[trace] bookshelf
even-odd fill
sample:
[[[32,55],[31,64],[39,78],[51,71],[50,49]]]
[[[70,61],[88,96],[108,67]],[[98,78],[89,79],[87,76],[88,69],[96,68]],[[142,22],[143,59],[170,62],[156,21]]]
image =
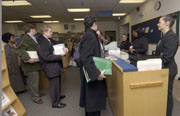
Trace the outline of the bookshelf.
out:
[[[14,92],[10,85],[9,77],[7,67],[5,55],[4,48],[2,44],[1,54],[2,62],[2,89],[3,95],[1,96],[2,104],[2,110],[3,114],[5,113],[9,115],[16,114],[19,116],[26,116],[26,111],[24,107]]]

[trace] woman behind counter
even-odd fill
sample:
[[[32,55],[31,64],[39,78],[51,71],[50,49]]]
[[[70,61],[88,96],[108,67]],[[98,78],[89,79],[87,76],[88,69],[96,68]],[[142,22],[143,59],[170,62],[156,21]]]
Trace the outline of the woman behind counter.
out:
[[[135,39],[132,44],[132,48],[131,46],[129,50],[130,54],[129,57],[130,63],[136,66],[137,66],[137,61],[141,59],[144,59],[146,55],[146,53],[148,49],[148,42],[147,38],[144,37],[143,34],[142,30],[139,28],[136,29],[132,31],[134,32],[132,34]]]
[[[124,52],[128,52],[127,53],[129,52],[129,47],[130,49],[131,43],[130,44],[129,40],[127,40],[127,35],[125,33],[121,35],[123,36],[121,37],[122,41],[120,45],[119,46],[120,50]]]
[[[168,90],[168,95],[167,108],[167,112],[166,116],[171,116],[173,107],[173,98],[172,94],[173,88],[173,82],[175,77],[177,73],[177,65],[174,58],[176,54],[178,48],[179,40],[176,34],[172,31],[171,27],[172,27],[175,21],[175,19],[171,16],[167,15],[169,16],[164,16],[160,18],[159,23],[157,25],[159,30],[162,32],[163,36],[159,42],[156,48],[156,55],[160,57],[162,60],[162,66],[163,68],[167,68],[169,69],[169,73]]]

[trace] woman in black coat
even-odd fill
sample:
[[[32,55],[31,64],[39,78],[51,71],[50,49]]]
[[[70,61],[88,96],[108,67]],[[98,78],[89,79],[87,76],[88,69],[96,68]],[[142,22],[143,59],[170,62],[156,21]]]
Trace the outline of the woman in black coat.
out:
[[[140,28],[136,28],[138,29],[133,30],[133,35],[135,39],[132,44],[132,48],[131,46],[129,50],[130,54],[129,56],[130,62],[130,63],[136,66],[137,66],[137,61],[141,59],[144,59],[146,55],[146,53],[148,49],[148,42],[147,38],[144,37],[143,34],[142,30]]]
[[[169,16],[165,16],[161,17],[158,24],[157,25],[159,30],[162,32],[163,36],[159,42],[156,48],[156,55],[160,57],[162,60],[162,67],[164,68],[168,68],[169,70],[169,74],[168,89],[168,93],[167,110],[167,115],[165,116],[171,116],[172,112],[173,104],[173,98],[172,94],[173,88],[173,82],[175,77],[177,73],[177,65],[174,58],[176,54],[178,48],[179,40],[176,34],[172,31],[171,27],[172,27],[175,21],[175,19],[173,17]]]
[[[101,57],[101,48],[98,36],[96,33],[97,27],[95,18],[90,16],[86,16],[88,17],[85,17],[84,26],[85,24],[85,32],[80,42],[80,69],[81,85],[80,102],[80,106],[85,108],[85,112],[86,116],[100,116],[101,110],[107,109],[106,108],[106,101],[107,91],[106,82],[104,74],[105,71],[101,72],[97,69],[93,60],[93,57]],[[91,80],[91,82],[87,83],[83,71],[82,67],[83,67],[86,69],[89,76]]]

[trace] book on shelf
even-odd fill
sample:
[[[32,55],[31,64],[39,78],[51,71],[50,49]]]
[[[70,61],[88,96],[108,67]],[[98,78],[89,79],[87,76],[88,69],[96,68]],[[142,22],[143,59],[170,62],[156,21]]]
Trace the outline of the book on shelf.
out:
[[[109,59],[101,58],[97,57],[93,57],[93,60],[96,66],[99,70],[101,72],[105,70],[107,71],[103,74],[105,75],[112,75],[112,61]],[[88,74],[88,73],[84,67],[83,66],[83,71],[87,82],[88,84],[91,80]]]
[[[53,46],[54,50],[53,54],[54,52],[54,55],[60,55],[64,53],[64,51],[65,45],[63,44],[58,44]]]
[[[38,62],[39,61],[39,57],[38,56],[37,51],[26,51],[29,55],[31,59],[32,59]]]
[[[14,106],[10,106],[9,108],[5,110],[2,114],[4,114],[1,116],[18,116],[18,115],[14,108],[12,107]]]
[[[10,101],[6,94],[4,93],[6,92],[2,92],[1,100],[2,98],[1,102],[2,100],[2,107],[3,107],[10,102]]]

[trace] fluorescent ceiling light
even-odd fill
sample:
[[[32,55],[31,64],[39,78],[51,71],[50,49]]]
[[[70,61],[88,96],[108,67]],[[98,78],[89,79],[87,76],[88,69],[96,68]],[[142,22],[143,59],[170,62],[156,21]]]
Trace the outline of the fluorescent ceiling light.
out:
[[[10,1],[2,1],[2,6],[20,6],[33,5],[27,1],[23,0],[17,0],[13,1],[14,0]]]
[[[24,21],[20,20],[14,20],[10,21],[3,21],[6,23],[22,23]]]
[[[140,3],[145,2],[145,0],[120,0],[119,3]]]
[[[68,12],[90,12],[90,8],[71,8],[66,10],[68,10]]]
[[[29,17],[33,18],[51,18],[51,16],[49,15],[36,15],[32,16]]]
[[[43,23],[59,23],[59,21],[43,21]]]
[[[84,21],[84,18],[75,18],[72,20],[77,21]]]
[[[122,16],[126,15],[126,13],[113,13],[112,16]]]

